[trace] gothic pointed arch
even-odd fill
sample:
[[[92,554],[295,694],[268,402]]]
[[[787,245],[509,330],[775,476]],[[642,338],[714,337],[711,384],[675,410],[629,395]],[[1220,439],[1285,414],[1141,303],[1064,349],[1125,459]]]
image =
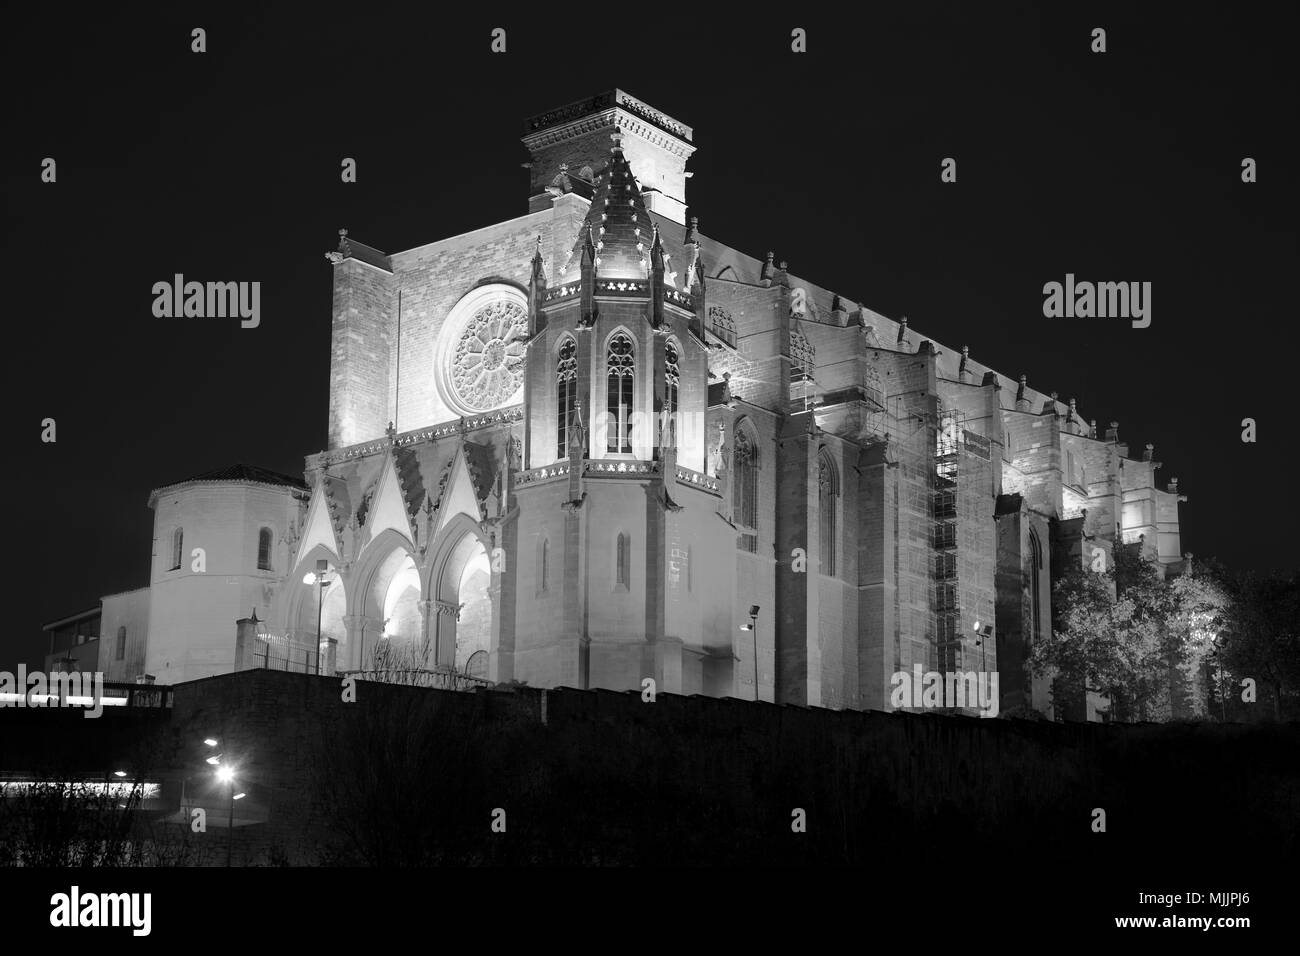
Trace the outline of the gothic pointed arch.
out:
[[[815,349],[801,328],[796,324],[791,326],[790,335],[791,381],[804,381],[812,377],[815,364]]]
[[[348,611],[354,621],[361,622],[357,647],[345,649],[354,666],[367,668],[378,662],[377,653],[396,654],[406,667],[422,656],[426,635],[420,603],[425,597],[421,582],[419,558],[408,537],[391,528],[385,528],[370,538],[351,570]]]
[[[838,532],[838,514],[840,494],[840,484],[838,470],[828,449],[822,449],[818,456],[819,573],[831,576],[837,574]]]
[[[460,446],[456,452],[445,474],[435,502],[438,510],[438,521],[434,531],[434,539],[441,533],[455,516],[462,514],[477,524],[485,518],[478,488],[473,477],[464,446]]]
[[[573,431],[577,426],[576,418],[578,401],[578,377],[577,342],[572,334],[564,333],[558,340],[554,354],[556,411],[555,430],[555,456],[557,461],[568,457]]]
[[[497,638],[494,621],[495,614],[491,567],[491,542],[478,523],[463,513],[457,513],[442,525],[433,543],[430,557],[422,577],[422,587],[429,603],[428,639],[431,650],[431,661],[436,660],[438,666],[464,671],[468,658],[479,651],[495,652]]]
[[[342,550],[341,542],[328,505],[327,485],[328,477],[324,476],[318,478],[312,493],[302,536],[297,549],[296,563],[301,564],[303,557],[316,547],[324,548],[335,563],[339,563]]]
[[[630,535],[624,528],[617,528],[612,539],[612,552],[610,556],[613,573],[612,577],[613,589],[619,591],[625,591],[630,590],[632,567],[632,544]]]
[[[733,437],[731,476],[733,515],[733,522],[740,530],[737,541],[738,548],[751,553],[757,553],[758,495],[758,473],[760,462],[757,433],[752,423],[746,416],[736,421]]]
[[[1032,619],[1031,630],[1033,640],[1036,644],[1042,637],[1042,614],[1040,594],[1041,580],[1041,574],[1043,570],[1043,551],[1036,529],[1030,528],[1028,535],[1029,545],[1030,583],[1030,603]]]
[[[282,610],[278,613],[272,608],[272,620],[283,623],[283,634],[297,650],[286,651],[290,659],[304,648],[315,646],[317,634],[323,639],[332,639],[341,650],[338,666],[344,668],[351,664],[346,652],[346,630],[344,621],[351,596],[351,578],[339,565],[337,555],[324,543],[310,545],[299,547],[294,566],[275,600]],[[323,590],[315,581],[322,560],[325,564],[328,583]],[[309,573],[313,576],[313,583],[308,583],[303,577]],[[315,667],[314,659],[309,663]]]
[[[386,530],[392,530],[405,539],[409,544],[414,542],[415,536],[411,518],[392,454],[386,453],[381,464],[377,484],[366,515],[366,528],[372,540]]]
[[[679,399],[679,393],[681,374],[681,364],[684,354],[681,344],[675,336],[670,336],[665,340],[664,383],[664,410],[670,414],[675,414],[680,410]]]
[[[632,454],[632,422],[634,417],[638,358],[635,338],[626,327],[618,326],[606,337],[603,349],[606,428],[604,438],[606,452],[610,454]]]

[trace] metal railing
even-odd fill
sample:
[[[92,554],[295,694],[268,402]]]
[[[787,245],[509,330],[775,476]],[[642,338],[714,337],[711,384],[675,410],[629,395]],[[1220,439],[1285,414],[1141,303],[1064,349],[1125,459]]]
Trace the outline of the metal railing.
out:
[[[474,677],[447,667],[425,668],[405,668],[395,667],[337,671],[336,676],[344,678],[353,677],[357,679],[384,683],[446,690],[465,691],[494,686],[494,682],[484,678]]]

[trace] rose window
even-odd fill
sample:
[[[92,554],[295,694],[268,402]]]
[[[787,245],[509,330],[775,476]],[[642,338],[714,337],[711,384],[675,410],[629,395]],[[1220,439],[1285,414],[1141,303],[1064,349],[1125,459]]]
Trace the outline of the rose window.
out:
[[[450,361],[450,379],[457,398],[467,407],[480,411],[486,411],[507,403],[523,385],[525,346],[528,324],[526,311],[517,301],[497,300],[481,307],[472,315],[456,345]]]

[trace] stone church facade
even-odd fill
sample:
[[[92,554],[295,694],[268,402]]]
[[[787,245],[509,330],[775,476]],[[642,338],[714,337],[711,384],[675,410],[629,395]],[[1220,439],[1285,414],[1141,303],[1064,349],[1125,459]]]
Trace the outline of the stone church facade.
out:
[[[1049,711],[1048,694],[1022,673],[1027,648],[1050,626],[1051,581],[1071,563],[1095,566],[1121,544],[1137,545],[1169,568],[1180,563],[1177,487],[1157,487],[1152,447],[1133,457],[1114,424],[1101,430],[1077,408],[914,330],[792,273],[770,253],[757,259],[710,238],[685,206],[692,129],[617,89],[526,121],[532,193],[521,217],[401,252],[384,253],[342,232],[331,260],[333,309],[328,448],[306,459],[304,487],[281,487],[285,507],[268,507],[276,572],[251,602],[272,633],[314,644],[318,619],[334,670],[367,670],[378,647],[427,649],[426,662],[500,682],[634,690],[651,677],[660,691],[830,707],[888,709],[892,674],[913,669],[999,671],[1003,711],[1018,705]],[[322,561],[329,585],[302,582]]]

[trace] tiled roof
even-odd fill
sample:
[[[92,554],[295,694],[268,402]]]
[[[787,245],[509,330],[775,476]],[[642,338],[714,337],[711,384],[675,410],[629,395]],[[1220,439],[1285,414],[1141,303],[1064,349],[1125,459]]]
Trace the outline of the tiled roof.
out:
[[[223,468],[217,469],[170,483],[164,487],[195,482],[247,481],[265,484],[288,486],[303,489],[307,487],[302,479],[247,464],[237,464]]]

